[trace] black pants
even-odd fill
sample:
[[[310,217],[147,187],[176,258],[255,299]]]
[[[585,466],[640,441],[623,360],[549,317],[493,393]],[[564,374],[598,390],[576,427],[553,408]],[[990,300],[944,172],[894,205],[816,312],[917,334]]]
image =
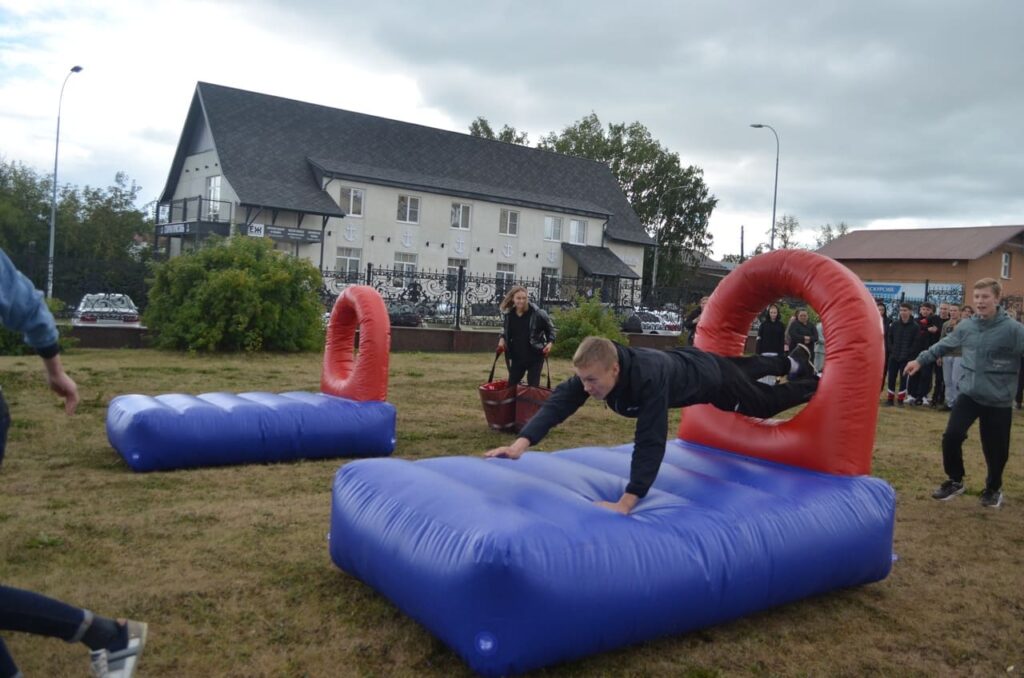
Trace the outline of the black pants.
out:
[[[8,431],[11,421],[8,407],[4,398],[2,388],[0,388],[0,464],[2,464],[4,458]]]
[[[1008,459],[1010,434],[1012,419],[1012,409],[1008,407],[991,407],[980,404],[965,394],[960,394],[953,405],[942,441],[943,464],[945,472],[950,479],[961,482],[965,474],[963,459],[962,445],[967,436],[967,431],[976,419],[980,419],[980,437],[988,471],[985,488],[995,491],[1001,489],[1003,471]]]
[[[942,367],[936,363],[934,369],[934,388],[931,400],[932,404],[935,405],[943,403],[946,399],[945,394],[945,388],[944,373]]]
[[[0,585],[0,630],[24,632],[39,635],[59,638],[68,642],[76,642],[81,639],[85,629],[83,624],[87,615],[85,611],[62,602],[30,591]],[[17,675],[17,667],[0,638],[0,675],[5,677]]]
[[[508,367],[509,375],[509,385],[518,384],[522,381],[524,374],[527,376],[527,386],[539,386],[541,374],[544,363],[544,355],[540,355],[530,362],[517,361],[510,360]]]
[[[1017,389],[1015,399],[1015,401],[1019,407],[1024,403],[1024,356],[1022,356],[1018,376]]]
[[[888,379],[887,388],[889,398],[893,398],[896,394],[897,377],[899,380],[899,400],[902,402],[906,397],[909,379],[903,371],[908,361],[909,360],[900,360],[890,359],[888,367]]]
[[[909,379],[909,394],[919,401],[929,396],[932,384],[932,378],[934,370],[934,363],[921,366],[919,370]]]
[[[722,375],[720,394],[711,402],[716,408],[759,418],[768,418],[794,406],[808,402],[816,390],[818,382],[815,378],[804,380],[791,381],[781,384],[769,385],[756,381],[764,376],[786,376],[790,371],[791,364],[788,356],[771,356],[758,355],[745,357],[730,357],[716,356]]]

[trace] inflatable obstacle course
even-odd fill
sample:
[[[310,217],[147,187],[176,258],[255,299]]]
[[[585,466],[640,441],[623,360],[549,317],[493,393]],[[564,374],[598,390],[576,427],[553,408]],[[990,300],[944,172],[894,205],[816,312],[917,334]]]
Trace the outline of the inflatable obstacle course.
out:
[[[352,286],[343,291],[337,300],[328,326],[320,393],[294,392],[278,394],[259,392],[237,394],[229,393],[142,395],[122,395],[111,400],[106,419],[107,439],[134,471],[150,471],[232,464],[273,462],[345,456],[377,456],[390,454],[395,448],[396,415],[394,406],[386,401],[390,338],[388,313],[378,293],[368,286]],[[360,329],[359,353],[355,353],[355,328]]]
[[[338,470],[334,485],[329,549],[334,563],[379,591],[456,651],[473,670],[488,676],[515,673],[637,642],[711,625],[804,597],[883,579],[890,571],[895,497],[887,483],[868,476],[877,408],[877,378],[882,362],[881,322],[872,299],[856,277],[834,261],[813,253],[778,251],[747,261],[720,284],[701,318],[699,346],[735,355],[755,314],[779,296],[802,296],[821,312],[830,359],[814,400],[789,421],[756,420],[707,408],[688,408],[650,494],[626,517],[594,505],[595,500],[616,500],[627,485],[632,445],[527,454],[517,461],[476,457],[446,457],[412,462],[390,459],[356,461]],[[714,424],[700,423],[710,413]]]

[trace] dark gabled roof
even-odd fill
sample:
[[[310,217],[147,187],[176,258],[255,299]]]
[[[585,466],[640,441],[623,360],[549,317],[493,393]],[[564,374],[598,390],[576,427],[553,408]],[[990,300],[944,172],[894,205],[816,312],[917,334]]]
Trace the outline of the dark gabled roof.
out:
[[[320,177],[335,177],[368,183],[404,186],[414,190],[467,197],[607,219],[606,237],[644,245],[653,243],[607,165],[589,160],[389,119],[201,82],[198,86],[162,201],[170,200],[184,156],[184,140],[190,138],[190,126],[202,123],[201,114],[208,123],[224,174],[243,204],[271,206],[308,212],[341,215],[341,210],[321,189]]]
[[[632,269],[608,248],[598,247],[592,247],[562,243],[562,250],[576,261],[581,269],[588,275],[621,277],[635,279],[641,278]]]
[[[895,230],[863,230],[853,231],[839,237],[817,250],[821,254],[840,260],[972,260],[982,257],[1024,232],[1024,225],[986,226],[951,228],[930,228]]]

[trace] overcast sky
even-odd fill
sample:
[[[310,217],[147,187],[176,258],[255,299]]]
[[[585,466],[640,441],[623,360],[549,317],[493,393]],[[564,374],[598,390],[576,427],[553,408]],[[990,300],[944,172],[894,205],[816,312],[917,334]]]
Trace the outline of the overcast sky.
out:
[[[770,228],[776,147],[770,129],[750,129],[749,123],[771,124],[781,138],[777,216],[793,215],[802,225],[801,240],[811,242],[821,224],[844,221],[853,228],[1023,224],[1024,218],[1024,3],[1018,0],[845,2],[685,1],[533,1],[330,2],[255,0],[245,2],[0,0],[0,156],[51,174],[58,98],[70,66],[84,66],[66,85],[62,109],[59,180],[78,185],[108,186],[121,170],[142,186],[141,202],[153,201],[162,190],[196,82],[204,81],[463,132],[477,115],[529,132],[532,143],[594,111],[604,123],[640,121],[685,164],[700,167],[719,204],[711,219],[715,256],[739,252],[740,227],[745,225],[747,252]]]

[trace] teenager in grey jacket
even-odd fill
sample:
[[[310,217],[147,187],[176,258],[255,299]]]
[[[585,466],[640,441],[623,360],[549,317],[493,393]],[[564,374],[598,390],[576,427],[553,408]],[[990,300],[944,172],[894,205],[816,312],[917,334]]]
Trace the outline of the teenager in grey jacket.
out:
[[[999,305],[1001,286],[995,279],[986,278],[976,282],[973,289],[974,317],[959,322],[953,332],[933,346],[921,352],[916,359],[908,363],[905,371],[911,375],[957,348],[962,350],[962,374],[958,384],[959,394],[953,406],[942,441],[943,465],[948,478],[932,495],[934,499],[947,500],[965,492],[962,445],[972,424],[979,418],[982,447],[988,470],[985,487],[980,499],[982,506],[998,508],[1002,501],[1002,474],[1008,459],[1013,400],[1020,357],[1024,354],[1024,326],[1012,320]]]

